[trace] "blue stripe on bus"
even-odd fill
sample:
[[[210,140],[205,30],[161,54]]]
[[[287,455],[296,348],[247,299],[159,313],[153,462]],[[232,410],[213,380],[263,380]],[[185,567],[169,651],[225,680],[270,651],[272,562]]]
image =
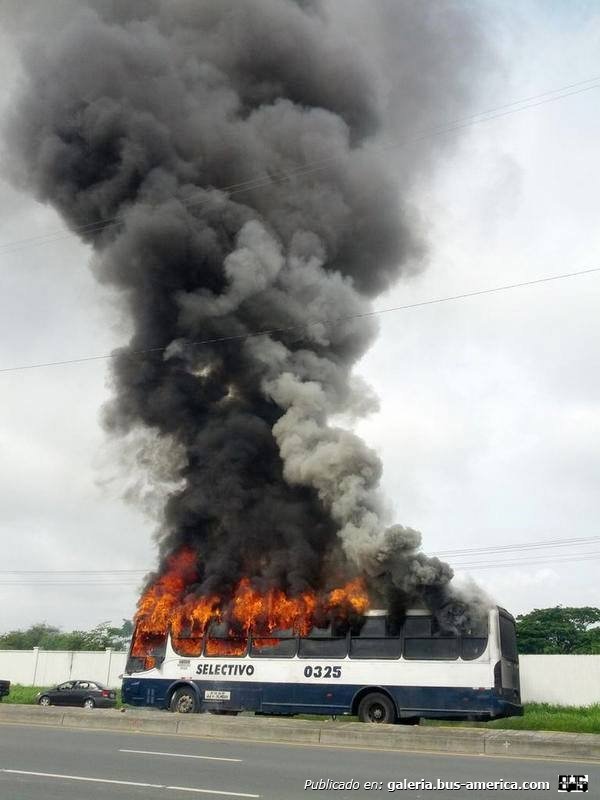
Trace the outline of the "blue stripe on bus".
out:
[[[362,689],[376,690],[382,689],[392,697],[403,716],[460,717],[477,716],[490,718],[521,713],[518,703],[508,701],[492,688],[480,689],[454,687],[372,686],[345,684],[300,683],[296,684],[228,681],[184,681],[160,678],[124,677],[123,682],[123,701],[129,705],[167,707],[174,686],[193,685],[204,708],[208,710],[230,709],[283,714],[305,713],[326,714],[348,714],[356,712],[354,700]],[[229,700],[209,702],[204,700],[204,690],[228,691],[232,694]]]

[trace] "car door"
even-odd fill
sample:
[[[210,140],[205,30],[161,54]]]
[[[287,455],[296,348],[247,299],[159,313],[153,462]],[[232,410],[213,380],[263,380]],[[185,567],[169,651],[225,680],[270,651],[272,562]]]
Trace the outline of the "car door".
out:
[[[52,704],[57,705],[70,705],[72,702],[71,698],[75,681],[69,681],[59,684],[50,694]]]
[[[87,681],[76,681],[71,692],[71,696],[70,705],[82,706],[85,699],[90,693],[90,688],[91,684]]]

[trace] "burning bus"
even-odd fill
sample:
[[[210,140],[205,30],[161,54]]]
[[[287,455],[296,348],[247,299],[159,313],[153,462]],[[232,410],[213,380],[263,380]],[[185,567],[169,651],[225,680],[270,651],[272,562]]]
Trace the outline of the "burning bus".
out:
[[[59,212],[68,227],[94,249],[93,273],[118,293],[117,307],[131,338],[110,356],[111,396],[101,416],[108,431],[121,437],[128,472],[124,495],[156,514],[160,564],[141,598],[124,688],[125,701],[193,710],[359,713],[362,718],[388,721],[432,715],[491,717],[519,711],[518,667],[511,616],[483,601],[457,625],[448,621],[447,606],[456,600],[451,566],[420,552],[420,533],[396,523],[381,489],[381,456],[353,430],[354,423],[377,408],[376,397],[355,369],[377,336],[377,298],[426,263],[428,220],[423,182],[441,156],[440,139],[421,135],[441,108],[459,109],[468,97],[469,57],[480,58],[480,36],[464,36],[470,13],[453,7],[441,22],[426,3],[397,3],[392,15],[367,2],[374,33],[357,46],[344,15],[313,3],[256,0],[180,3],[163,1],[147,3],[67,3],[62,15],[27,15],[35,30],[23,38],[23,75],[7,129],[13,179]],[[412,391],[395,342],[385,357],[385,370],[396,370],[398,391],[393,420]],[[379,54],[394,52],[394,73],[403,77],[390,92],[386,62]],[[411,470],[409,439],[397,439],[405,470]],[[396,127],[398,141],[414,141],[410,148],[381,147]]]
[[[185,564],[192,556],[184,553],[171,561],[171,568],[142,596],[123,683],[124,703],[165,708],[181,713],[208,712],[233,714],[243,711],[282,715],[305,714],[357,715],[362,722],[413,724],[424,718],[484,720],[522,714],[514,618],[502,608],[492,607],[469,614],[463,608],[444,608],[433,613],[422,607],[397,614],[370,608],[365,584],[359,578],[326,593],[307,592],[292,598],[277,588],[261,594],[246,579],[239,584],[226,608],[218,596],[200,598],[185,594]]]

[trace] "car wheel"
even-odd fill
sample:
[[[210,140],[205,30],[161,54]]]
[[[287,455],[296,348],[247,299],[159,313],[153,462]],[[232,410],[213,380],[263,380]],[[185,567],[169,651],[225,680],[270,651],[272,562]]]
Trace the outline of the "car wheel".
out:
[[[50,698],[46,695],[42,695],[38,700],[38,704],[41,706],[50,706],[51,704]]]
[[[170,709],[172,712],[183,713],[196,713],[198,710],[198,702],[196,694],[192,689],[185,687],[181,687],[175,691],[171,699],[170,705]]]
[[[94,709],[95,707],[95,702],[92,698],[88,698],[84,700],[83,707],[87,709]]]
[[[370,693],[363,698],[360,703],[358,709],[358,715],[361,722],[365,722],[385,724],[390,724],[394,723],[396,719],[396,715],[394,707],[389,697],[381,693]]]

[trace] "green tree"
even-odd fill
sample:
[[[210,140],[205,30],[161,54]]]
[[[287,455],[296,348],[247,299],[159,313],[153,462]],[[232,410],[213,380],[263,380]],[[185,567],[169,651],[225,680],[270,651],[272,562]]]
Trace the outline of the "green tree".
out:
[[[0,636],[0,650],[27,650],[37,647],[44,650],[64,650],[68,651],[95,650],[102,650],[109,647],[118,650],[125,649],[133,631],[133,623],[129,620],[123,619],[121,627],[112,627],[109,622],[103,622],[88,631],[82,631],[76,630],[64,633],[60,628],[43,623],[36,624],[25,630],[14,630]]]
[[[26,630],[14,630],[0,636],[0,649],[11,649],[19,650],[30,649],[37,646],[41,647],[43,642],[48,642],[61,635],[59,628],[45,624],[47,623],[39,623]]]
[[[519,652],[523,654],[587,654],[600,653],[600,609],[593,607],[565,607],[557,606],[552,608],[538,609],[517,617],[517,635]]]

